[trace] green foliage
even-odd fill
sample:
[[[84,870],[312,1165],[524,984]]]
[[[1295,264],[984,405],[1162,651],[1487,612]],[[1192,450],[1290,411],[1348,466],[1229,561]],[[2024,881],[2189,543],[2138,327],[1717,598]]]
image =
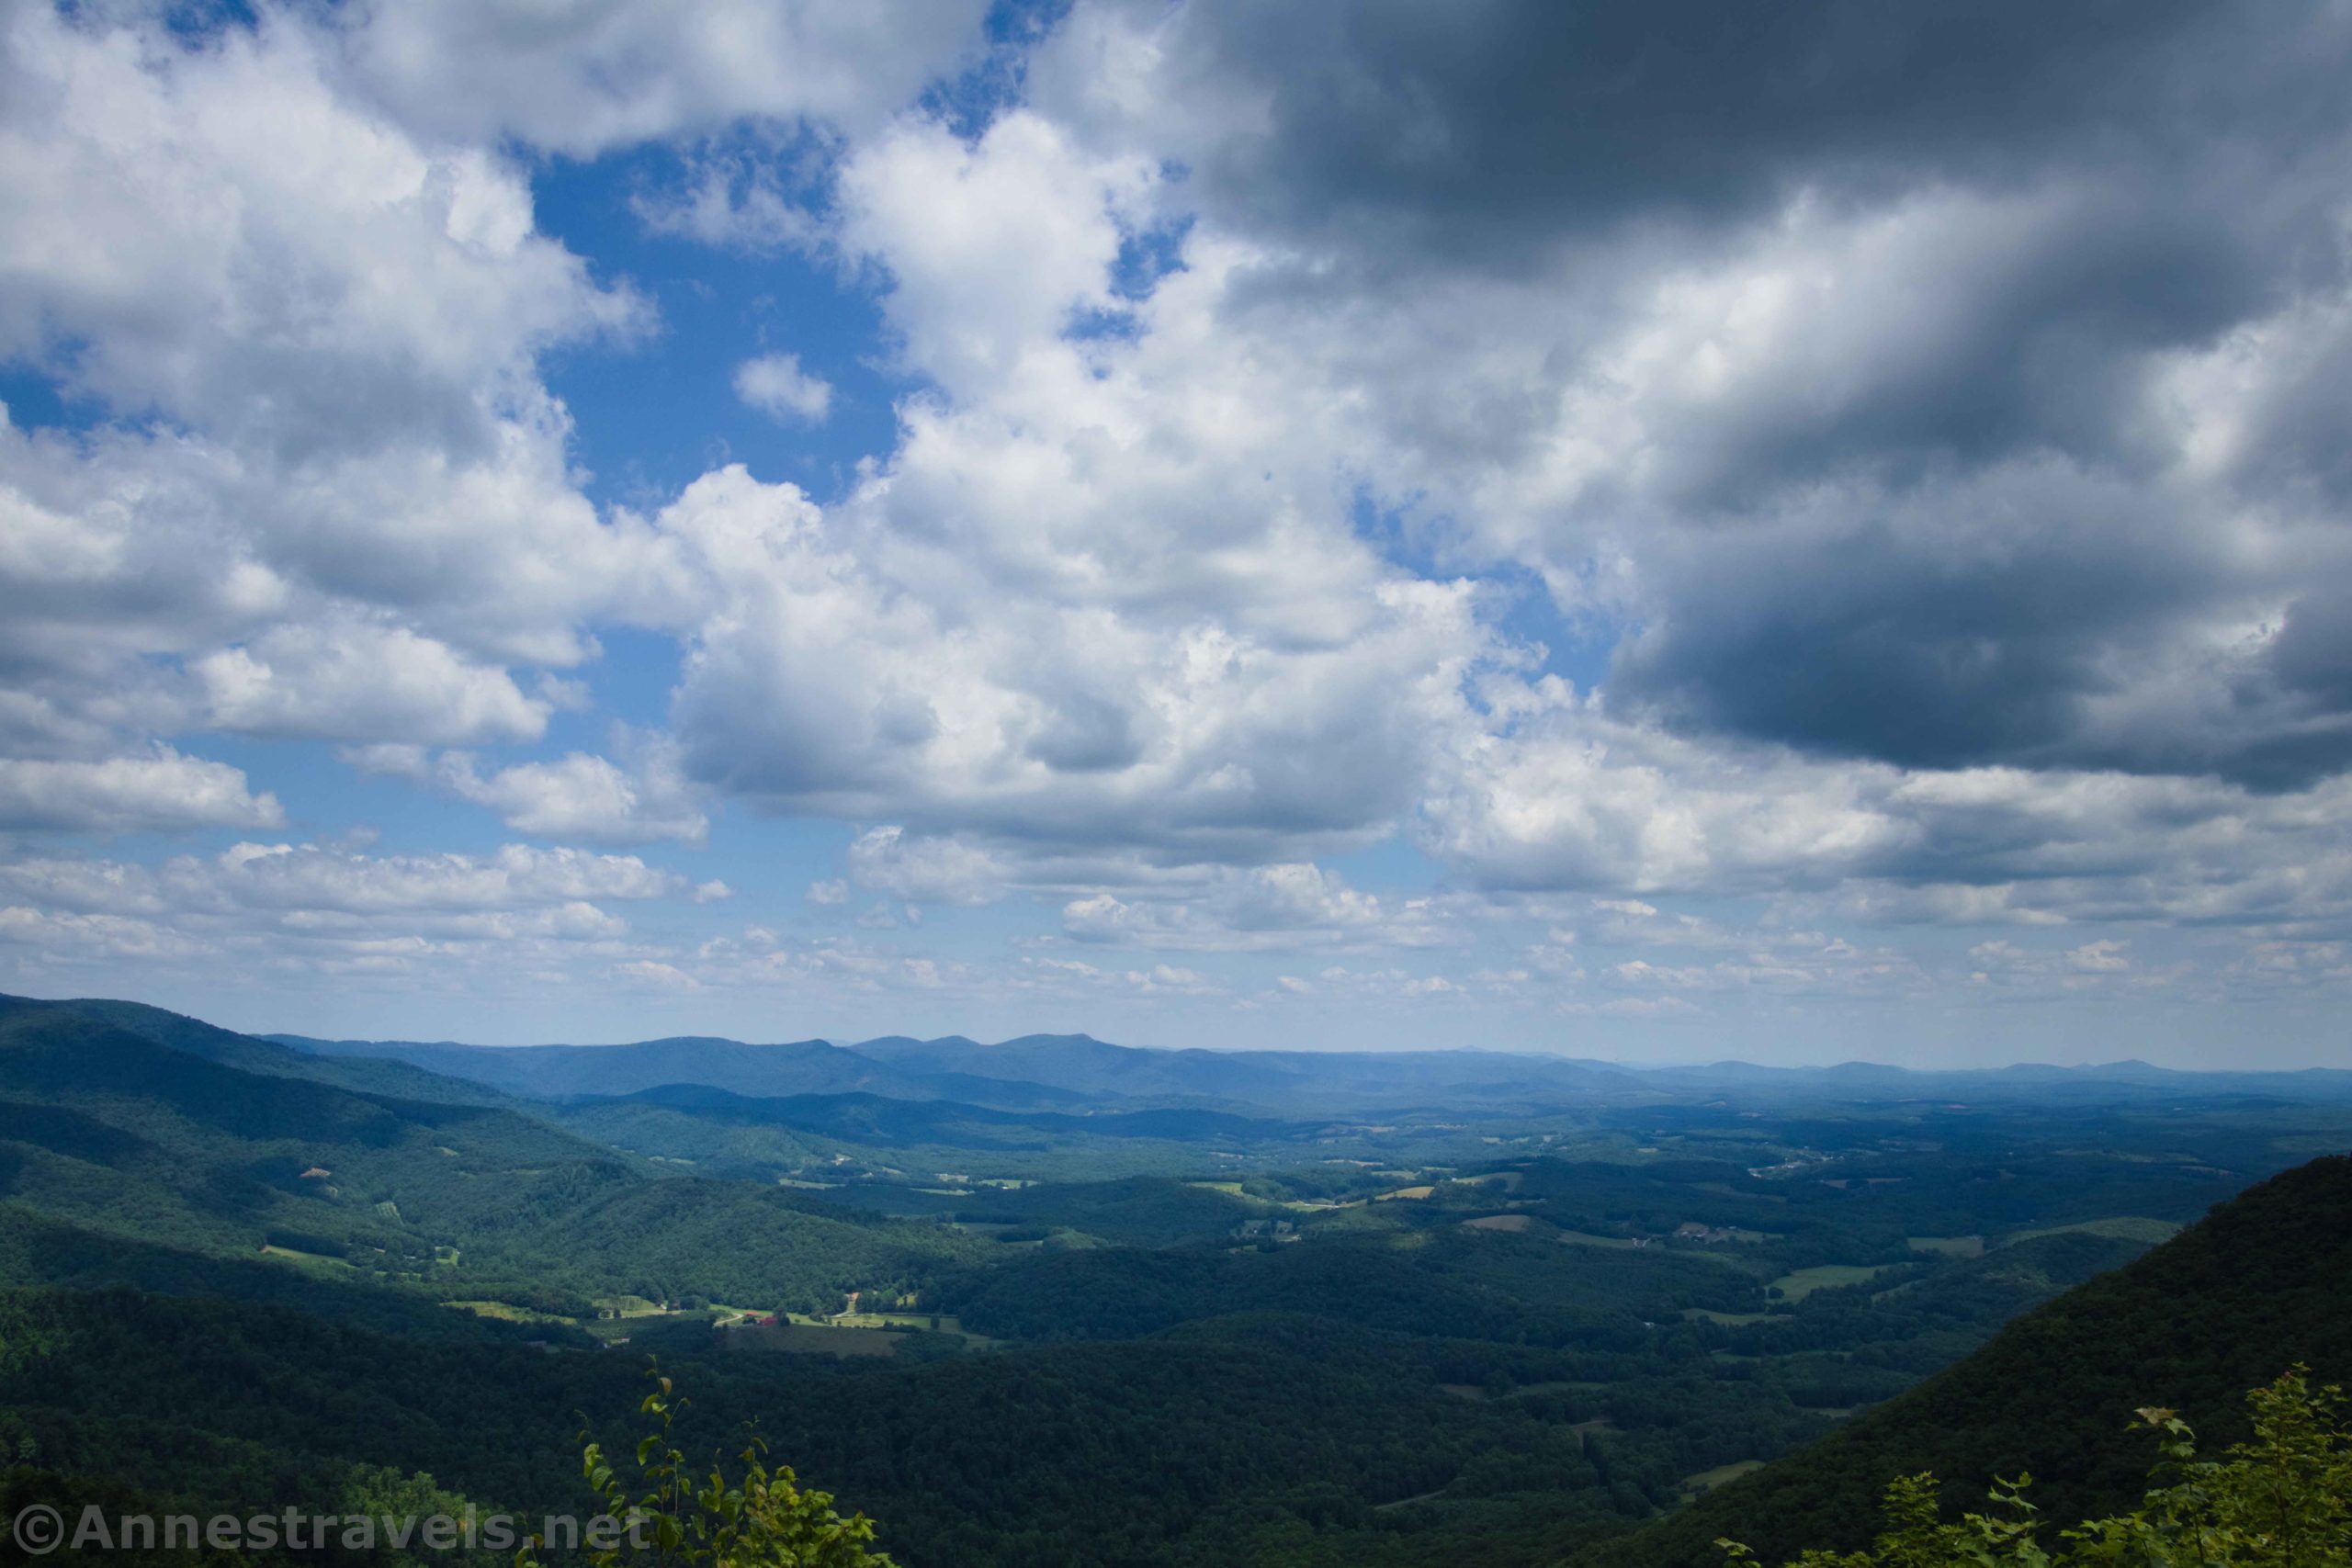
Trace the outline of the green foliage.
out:
[[[582,1475],[605,1506],[605,1531],[618,1543],[591,1551],[595,1568],[620,1568],[626,1564],[707,1564],[711,1568],[894,1568],[888,1556],[867,1550],[875,1527],[862,1513],[842,1518],[829,1493],[801,1489],[791,1468],[764,1463],[765,1444],[755,1437],[739,1456],[742,1477],[731,1484],[717,1460],[704,1475],[695,1475],[672,1437],[675,1418],[686,1403],[655,1367],[648,1371],[658,1386],[641,1400],[639,1412],[654,1423],[635,1445],[636,1495],[592,1438],[582,1447]],[[515,1555],[515,1568],[539,1568],[532,1542]],[[600,1537],[592,1526],[587,1540]]]
[[[2243,1391],[2294,1361],[2334,1382],[2352,1377],[2352,1314],[2344,1311],[2344,1280],[2352,1278],[2352,1157],[2322,1157],[2248,1190],[2167,1244],[2012,1321],[1981,1350],[1856,1418],[1819,1443],[1577,1559],[1580,1568],[1686,1568],[1709,1557],[1708,1541],[1728,1534],[1748,1541],[1766,1558],[1788,1558],[1808,1545],[1851,1551],[1863,1543],[1879,1479],[1897,1474],[2038,1475],[2037,1502],[2057,1518],[2102,1517],[2127,1510],[2143,1491],[2145,1467],[2113,1442],[2112,1413],[2154,1399],[2224,1443],[2245,1437]],[[2126,1245],[2084,1235],[2051,1235],[1986,1257],[1981,1264],[1997,1268],[2011,1250]]]
[[[2254,1435],[2216,1460],[2197,1460],[2192,1428],[2170,1408],[2143,1408],[2140,1418],[2162,1436],[2165,1458],[2140,1508],[2065,1529],[2054,1553],[2044,1545],[2041,1517],[2025,1496],[2028,1478],[1996,1483],[1989,1495],[1996,1513],[1970,1513],[1955,1523],[1940,1519],[1937,1481],[1926,1472],[1899,1478],[1885,1490],[1886,1529],[1867,1550],[1847,1553],[1816,1548],[1795,1559],[1790,1568],[2345,1568],[2352,1563],[2352,1435],[2340,1421],[2341,1390],[2310,1388],[2308,1369],[2298,1367],[2248,1395]],[[1756,1564],[1751,1549],[1725,1539],[1717,1542],[1731,1564]],[[2169,1471],[2178,1478],[2156,1486]]]
[[[831,1312],[849,1290],[913,1291],[941,1266],[977,1259],[985,1244],[949,1229],[822,1205],[770,1184],[669,1178],[512,1109],[407,1099],[288,1076],[276,1068],[312,1060],[266,1043],[137,1009],[123,1017],[99,1004],[39,1005],[0,1000],[0,1194],[50,1220],[117,1238],[244,1261],[277,1247],[277,1269],[350,1267],[357,1280],[435,1292],[437,1299],[501,1299],[536,1307],[626,1292],[673,1300],[690,1292],[723,1300]],[[0,1236],[0,1281],[23,1277],[9,1267],[7,1237]],[[347,1078],[366,1063],[325,1064]]]
[[[1289,1123],[1016,1084],[936,1083],[945,1100],[831,1092],[759,1100],[666,1089],[594,1105],[526,1102],[360,1056],[309,1057],[144,1008],[0,1002],[0,1467],[22,1497],[115,1485],[209,1512],[275,1497],[317,1506],[448,1490],[526,1511],[581,1511],[571,1410],[622,1410],[639,1393],[631,1358],[655,1348],[697,1395],[658,1411],[680,1542],[717,1547],[725,1520],[798,1517],[802,1476],[888,1521],[896,1553],[965,1568],[1542,1562],[1686,1568],[1727,1529],[1769,1552],[1860,1545],[1873,1516],[1870,1478],[1917,1472],[2044,1475],[2035,1498],[2066,1519],[2127,1506],[2139,1491],[2096,1413],[2154,1396],[2228,1442],[2214,1404],[2299,1355],[2332,1377],[2352,1372],[2340,1283],[2352,1265],[2352,1164],[2327,1161],[2165,1247],[2164,1272],[2100,1285],[2002,1342],[1988,1364],[1902,1395],[2034,1304],[2138,1255],[2146,1226],[2111,1236],[2113,1215],[2193,1217],[2207,1205],[2352,1116],[2274,1104],[2151,1111],[2007,1098],[1996,1106],[1784,1102],[1560,1107],[1465,1119],[1423,1105],[1358,1122]],[[709,1305],[831,1313],[852,1289],[959,1316],[972,1335],[905,1335],[890,1357],[846,1362],[711,1328]],[[687,1482],[677,1453],[721,1452],[752,1419],[800,1475],[744,1461]],[[731,1047],[781,1070],[866,1069],[827,1047]],[[1769,1303],[1767,1281],[1827,1264],[1869,1280]],[[1983,1235],[1983,1258],[1922,1257],[1909,1236]],[[625,1469],[637,1437],[609,1423],[589,1437]],[[617,1320],[598,1314],[630,1297],[692,1309]],[[1741,1231],[1736,1245],[1675,1238],[1691,1222]],[[1291,1224],[1282,1242],[1234,1234],[1260,1215]],[[1826,1444],[1735,1478],[1827,1433]]]
[[[431,1517],[463,1518],[481,1511],[465,1496],[439,1486],[428,1472],[405,1472],[394,1467],[361,1465],[350,1471],[336,1506],[340,1514],[385,1520],[421,1519]],[[501,1568],[504,1555],[483,1550],[432,1551],[412,1538],[411,1544],[379,1546],[375,1556],[381,1568]]]

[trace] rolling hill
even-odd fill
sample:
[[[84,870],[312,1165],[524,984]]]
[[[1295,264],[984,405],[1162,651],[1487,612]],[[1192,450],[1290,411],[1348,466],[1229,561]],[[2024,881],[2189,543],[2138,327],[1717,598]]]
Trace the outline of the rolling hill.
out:
[[[1997,1069],[1926,1072],[1871,1063],[1784,1068],[1736,1062],[1644,1068],[1559,1056],[1464,1049],[1390,1052],[1166,1049],[1120,1045],[1082,1034],[1033,1034],[988,1044],[957,1034],[927,1040],[888,1035],[844,1046],[820,1040],[763,1044],[697,1035],[608,1045],[549,1044],[497,1047],[398,1041],[328,1041],[281,1033],[266,1041],[329,1062],[400,1064],[521,1098],[622,1097],[676,1084],[701,1085],[755,1099],[863,1093],[909,1100],[943,1100],[1007,1110],[1196,1108],[1261,1118],[1374,1117],[1449,1108],[1476,1114],[1604,1106],[1631,1110],[1732,1094],[1755,1106],[1948,1101],[2026,1106],[2074,1103],[2159,1105],[2184,1094],[2336,1104],[2352,1100],[2352,1072],[2187,1073],[2128,1060],[2090,1066],[2020,1066]]]
[[[969,1257],[979,1244],[936,1227],[815,1205],[803,1194],[769,1185],[671,1175],[518,1110],[449,1098],[412,1099],[289,1075],[307,1059],[280,1045],[201,1028],[129,1030],[118,1007],[64,1003],[0,1009],[0,1200],[37,1217],[126,1242],[155,1243],[222,1259],[273,1258],[288,1266],[441,1294],[526,1299],[696,1293],[766,1305],[826,1306],[858,1286],[920,1278],[937,1263]],[[434,1089],[438,1083],[407,1066],[393,1077]]]
[[[2155,1452],[2152,1438],[2119,1439],[2137,1407],[2163,1404],[2183,1412],[2210,1450],[2243,1436],[2242,1394],[2301,1361],[2321,1381],[2352,1381],[2352,1315],[2344,1305],[2352,1280],[2352,1157],[2330,1156],[2296,1168],[2245,1191],[2177,1236],[2123,1268],[2093,1279],[2011,1323],[1980,1350],[1811,1447],[1779,1461],[1631,1535],[1596,1546],[1573,1561],[1581,1568],[1713,1568],[1723,1558],[1711,1543],[1724,1535],[1747,1541],[1769,1562],[1815,1546],[1853,1549],[1874,1531],[1878,1492],[1895,1476],[1930,1470],[1945,1480],[1948,1498],[1974,1504],[1994,1476],[2034,1475],[2034,1499],[2047,1515],[2065,1521],[2128,1507],[2139,1497]]]

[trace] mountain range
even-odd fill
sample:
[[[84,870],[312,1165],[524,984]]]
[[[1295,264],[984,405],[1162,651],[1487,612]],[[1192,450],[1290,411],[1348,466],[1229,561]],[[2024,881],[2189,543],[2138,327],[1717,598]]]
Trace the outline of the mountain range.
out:
[[[2130,1503],[2150,1456],[2116,1437],[2138,1404],[2177,1406],[2219,1443],[2243,1429],[2236,1396],[2300,1359],[2325,1379],[2352,1374],[2352,1158],[2340,1074],[2182,1074],[2139,1065],[1926,1074],[1880,1066],[1635,1068],[1492,1053],[1159,1052],[1074,1036],[763,1044],[689,1037],[616,1046],[484,1047],[249,1037],[134,1002],[0,1000],[0,1507],[93,1497],[198,1509],[455,1492],[475,1501],[553,1506],[575,1500],[577,1416],[632,1409],[646,1353],[695,1391],[690,1442],[726,1442],[752,1418],[803,1474],[878,1517],[899,1561],[917,1565],[1498,1564],[1711,1568],[1724,1534],[1776,1555],[1866,1539],[1885,1481],[1932,1468],[1960,1499],[2022,1467],[2063,1517]]]
[[[275,1033],[268,1041],[328,1059],[390,1060],[514,1094],[543,1098],[626,1095],[673,1084],[699,1084],[753,1098],[864,1092],[910,1100],[938,1099],[1022,1110],[1114,1101],[1229,1109],[1244,1114],[1323,1115],[1449,1106],[1469,1109],[1678,1100],[1724,1090],[1795,1098],[1842,1096],[1865,1100],[2048,1100],[2051,1096],[2151,1101],[2185,1090],[2297,1100],[2352,1100],[2352,1070],[2315,1068],[2279,1072],[2188,1072],[2131,1059],[2079,1067],[2025,1063],[1997,1069],[1924,1070],[1862,1062],[1808,1067],[1767,1066],[1730,1060],[1703,1066],[1637,1066],[1583,1059],[1472,1050],[1386,1052],[1168,1049],[1118,1045],[1081,1034],[1034,1034],[987,1044],[959,1035],[925,1040],[888,1035],[844,1046],[819,1039],[757,1044],[713,1037],[675,1037],[620,1044],[492,1046],[399,1041],[333,1041]]]

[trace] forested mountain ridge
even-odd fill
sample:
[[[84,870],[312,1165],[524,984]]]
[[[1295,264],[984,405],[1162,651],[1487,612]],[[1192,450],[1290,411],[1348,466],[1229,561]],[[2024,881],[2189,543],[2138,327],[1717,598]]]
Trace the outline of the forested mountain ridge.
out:
[[[2157,1104],[2186,1090],[2339,1103],[2352,1100],[2352,1071],[2326,1069],[2260,1073],[2185,1073],[2128,1059],[2093,1066],[1924,1071],[1866,1062],[1823,1067],[1772,1067],[1734,1061],[1690,1066],[1635,1067],[1565,1056],[1474,1050],[1406,1051],[1169,1049],[1116,1044],[1086,1035],[1028,1035],[988,1044],[958,1035],[928,1040],[889,1035],[846,1045],[816,1040],[762,1045],[705,1036],[604,1045],[543,1044],[496,1047],[399,1041],[328,1041],[282,1033],[267,1039],[331,1060],[387,1058],[526,1097],[626,1096],[673,1084],[699,1084],[753,1098],[865,1092],[901,1099],[949,1099],[1006,1109],[1196,1107],[1257,1116],[1367,1115],[1443,1105],[1486,1111],[1544,1105],[1666,1104],[1731,1092],[1756,1102],[1937,1100]]]
[[[443,1043],[321,1041],[279,1034],[271,1040],[326,1060],[390,1059],[532,1099],[626,1095],[669,1084],[695,1083],[743,1094],[881,1092],[902,1098],[930,1098],[933,1090],[890,1067],[820,1040],[759,1044],[707,1037],[680,1037],[611,1045],[481,1046]]]
[[[920,1278],[937,1263],[971,1255],[975,1244],[948,1231],[816,1203],[789,1189],[668,1175],[525,1112],[498,1106],[412,1100],[227,1065],[241,1055],[231,1043],[199,1036],[203,1055],[118,1027],[109,1010],[70,1006],[16,1007],[0,1013],[0,1196],[41,1216],[102,1234],[232,1258],[266,1252],[392,1285],[542,1304],[620,1292],[662,1298],[690,1292],[757,1303],[830,1309],[847,1290]]]
[[[1378,1565],[1554,1562],[1711,1487],[1829,1432],[1963,1356],[2018,1314],[2129,1259],[2265,1174],[2352,1140],[2352,1117],[2332,1103],[2172,1076],[2120,1083],[2062,1072],[2049,1092],[1945,1099],[1891,1069],[1724,1073],[1698,1080],[1500,1055],[1251,1054],[1143,1053],[1081,1037],[907,1043],[884,1063],[840,1047],[653,1042],[645,1071],[687,1060],[807,1062],[915,1087],[756,1097],[682,1080],[616,1096],[528,1096],[356,1055],[318,1054],[124,1003],[0,1006],[0,1461],[21,1437],[34,1461],[0,1475],[0,1502],[33,1488],[116,1488],[238,1506],[276,1486],[325,1506],[384,1468],[504,1505],[566,1492],[575,1411],[624,1412],[647,1352],[678,1372],[721,1427],[753,1416],[804,1477],[885,1522],[884,1545],[908,1565]],[[633,1047],[464,1051],[468,1061],[625,1060]],[[1510,1075],[1554,1073],[1595,1092],[1546,1096]],[[1288,1107],[1192,1091],[1280,1085]],[[487,1398],[507,1415],[475,1433],[462,1411]]]
[[[2016,1319],[1976,1352],[1826,1438],[1630,1536],[1595,1546],[1574,1561],[1581,1568],[1716,1568],[1715,1539],[1732,1535],[1772,1562],[1810,1547],[1854,1548],[1874,1533],[1878,1492],[1894,1478],[1929,1470],[1943,1478],[1951,1503],[1973,1506],[1994,1477],[2032,1473],[2036,1506],[2063,1520],[2119,1511],[2137,1500],[2154,1454],[2154,1438],[2118,1442],[2136,1408],[2160,1405],[2182,1412],[2212,1450],[2244,1435],[2243,1393],[2301,1362],[2320,1381],[2352,1382],[2352,1156],[2324,1156],[2247,1190],[2164,1246]]]
[[[243,1034],[156,1007],[112,998],[38,999],[0,995],[0,1029],[46,1019],[72,1018],[120,1030],[158,1046],[243,1071],[275,1077],[305,1078],[355,1091],[390,1094],[411,1100],[466,1105],[506,1105],[506,1097],[476,1081],[433,1073],[410,1063],[378,1057],[326,1058],[265,1038]]]

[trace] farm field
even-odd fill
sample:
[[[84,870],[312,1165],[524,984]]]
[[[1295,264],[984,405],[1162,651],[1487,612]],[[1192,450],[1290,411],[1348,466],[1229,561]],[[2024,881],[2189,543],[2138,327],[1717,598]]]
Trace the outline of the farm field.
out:
[[[837,1357],[888,1357],[895,1354],[906,1335],[880,1329],[793,1323],[738,1325],[715,1331],[719,1348],[731,1352],[762,1351],[828,1355]]]
[[[1694,1496],[1702,1495],[1763,1467],[1764,1461],[1751,1460],[1736,1461],[1715,1467],[1684,1478],[1681,1484],[1686,1495]]]
[[[2154,1245],[2168,1239],[2182,1228],[2177,1223],[2139,1216],[2120,1216],[2081,1222],[2061,1226],[2018,1231],[2005,1238],[2005,1245],[2052,1235],[2076,1233]]]
[[[1785,1300],[1800,1303],[1816,1291],[1862,1284],[1873,1279],[1883,1270],[1884,1266],[1833,1265],[1815,1266],[1792,1271],[1770,1281],[1768,1289],[1778,1291]]]
[[[260,1256],[284,1264],[309,1270],[345,1274],[353,1272],[352,1265],[345,1259],[277,1245],[265,1245],[259,1248]]]

